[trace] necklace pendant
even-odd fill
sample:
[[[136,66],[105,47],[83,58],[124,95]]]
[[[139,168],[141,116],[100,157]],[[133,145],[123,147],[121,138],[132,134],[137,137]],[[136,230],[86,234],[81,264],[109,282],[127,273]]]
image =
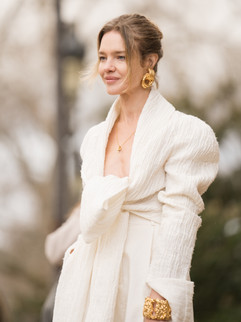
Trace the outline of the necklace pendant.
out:
[[[119,145],[117,150],[118,152],[122,151],[122,147]]]

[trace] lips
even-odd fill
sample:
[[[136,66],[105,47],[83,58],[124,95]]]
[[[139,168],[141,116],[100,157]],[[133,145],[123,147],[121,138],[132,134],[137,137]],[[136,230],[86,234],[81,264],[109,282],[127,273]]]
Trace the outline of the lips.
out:
[[[104,78],[105,82],[108,84],[109,84],[113,83],[119,79],[118,77],[111,76],[107,76],[105,77]]]

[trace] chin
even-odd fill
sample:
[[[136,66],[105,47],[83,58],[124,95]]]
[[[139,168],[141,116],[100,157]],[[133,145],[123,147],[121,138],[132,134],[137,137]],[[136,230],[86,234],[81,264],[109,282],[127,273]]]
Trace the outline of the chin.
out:
[[[106,90],[109,95],[119,95],[125,91],[122,89],[113,88],[107,87]]]
[[[118,95],[121,94],[117,91],[112,90],[108,89],[106,90],[107,94],[112,95]]]

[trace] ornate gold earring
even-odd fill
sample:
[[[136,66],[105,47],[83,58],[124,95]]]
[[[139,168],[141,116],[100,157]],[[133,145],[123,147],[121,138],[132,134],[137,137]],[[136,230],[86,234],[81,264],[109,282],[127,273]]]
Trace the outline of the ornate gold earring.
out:
[[[147,73],[143,76],[142,83],[141,83],[143,88],[145,89],[151,87],[155,79],[155,72],[154,70],[149,68]]]

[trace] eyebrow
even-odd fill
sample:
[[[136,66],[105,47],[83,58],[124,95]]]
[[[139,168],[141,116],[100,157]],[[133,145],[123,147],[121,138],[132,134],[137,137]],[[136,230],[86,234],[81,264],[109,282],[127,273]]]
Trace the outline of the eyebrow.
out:
[[[123,51],[115,51],[112,53],[117,54],[124,54],[127,52]],[[105,53],[106,52],[100,51],[97,53],[104,55]]]

